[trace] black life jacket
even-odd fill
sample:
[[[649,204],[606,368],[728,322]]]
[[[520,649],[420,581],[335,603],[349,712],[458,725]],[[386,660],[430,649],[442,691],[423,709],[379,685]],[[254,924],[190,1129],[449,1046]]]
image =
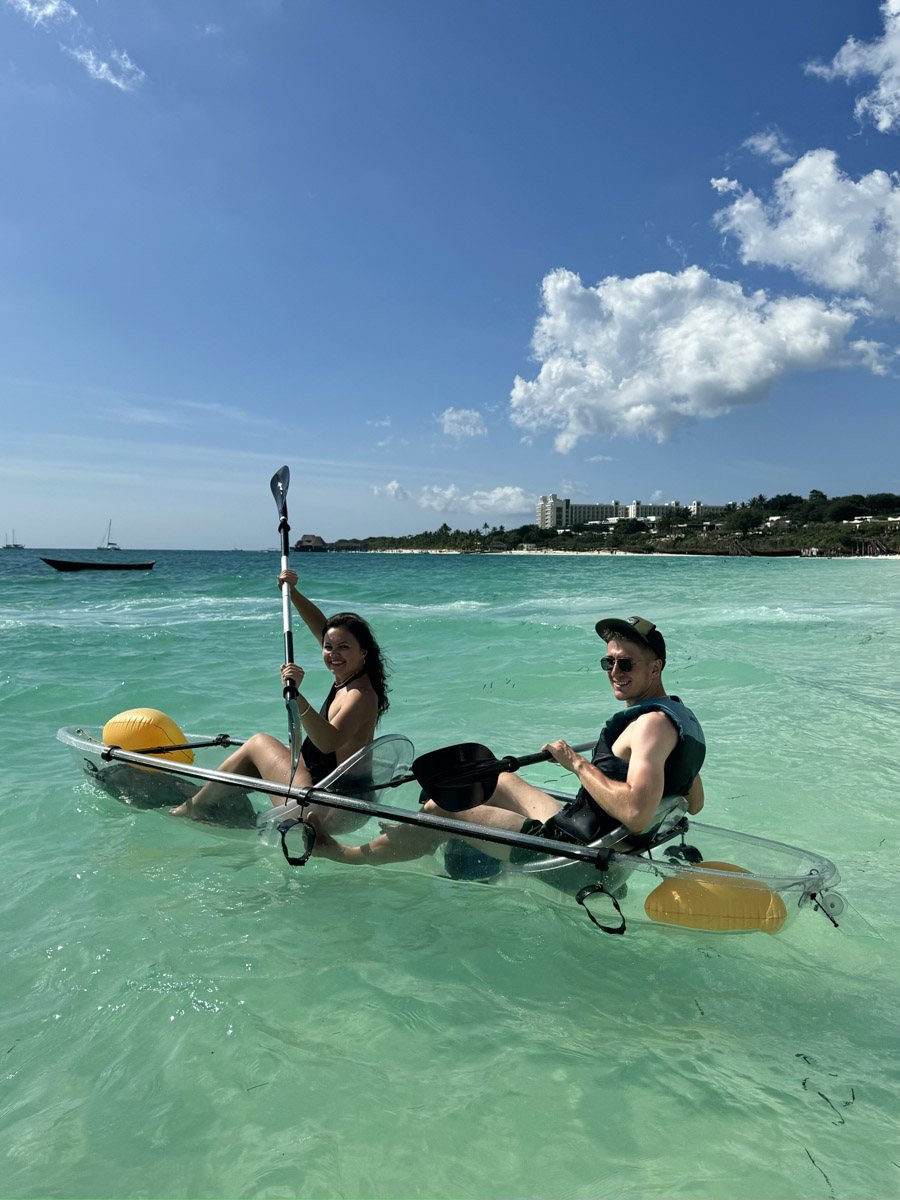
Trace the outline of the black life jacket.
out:
[[[662,711],[671,719],[678,732],[678,742],[665,761],[663,795],[686,795],[703,764],[706,748],[703,732],[695,715],[675,696],[665,696],[639,702],[615,713],[605,724],[594,749],[591,761],[607,778],[622,782],[626,781],[629,763],[613,754],[612,747],[625,728],[635,720],[649,712]],[[582,786],[571,803],[566,804],[547,824],[548,834],[557,831],[564,836],[585,842],[591,842],[621,825],[621,821],[607,813]]]

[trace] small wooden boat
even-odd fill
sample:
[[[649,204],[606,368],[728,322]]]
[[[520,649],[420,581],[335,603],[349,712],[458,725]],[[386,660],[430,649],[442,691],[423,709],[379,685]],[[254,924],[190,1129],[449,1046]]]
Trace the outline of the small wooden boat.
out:
[[[62,560],[41,557],[43,561],[56,570],[66,572],[90,570],[114,571],[127,570],[150,570],[155,565],[155,561],[139,563],[109,562]]]

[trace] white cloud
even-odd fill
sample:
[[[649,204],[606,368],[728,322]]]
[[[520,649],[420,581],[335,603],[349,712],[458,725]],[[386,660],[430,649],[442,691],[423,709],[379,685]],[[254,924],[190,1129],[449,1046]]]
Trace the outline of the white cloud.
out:
[[[381,419],[366,420],[366,425],[371,427],[380,428],[387,428],[391,426],[391,420],[390,415]]]
[[[273,419],[249,412],[237,407],[214,402],[180,400],[176,405],[169,401],[160,401],[155,404],[135,404],[117,399],[116,404],[100,406],[97,411],[104,419],[126,424],[173,426],[184,426],[205,421],[208,416],[214,418],[217,423],[228,420],[245,427],[257,429],[281,429],[283,424]]]
[[[7,4],[14,10],[36,25],[71,19],[77,16],[77,11],[64,0],[6,0]]]
[[[106,82],[123,91],[132,91],[142,83],[146,73],[134,63],[125,51],[113,51],[109,61],[103,61],[88,45],[69,45],[61,44],[61,48],[84,66],[92,78]],[[83,41],[92,39],[92,32],[86,23],[79,18],[77,10],[65,0],[5,0],[6,5],[36,26],[57,28],[67,21],[75,20],[75,28],[68,33],[69,40],[73,42],[77,38]]]
[[[585,483],[579,480],[561,478],[556,493],[577,500],[588,500],[591,495],[591,491]]]
[[[765,158],[775,165],[781,166],[793,161],[795,156],[787,151],[783,136],[778,128],[772,127],[764,131],[756,134],[745,140],[743,146],[755,154]]]
[[[84,66],[93,79],[107,82],[123,91],[132,91],[142,83],[145,77],[145,72],[134,64],[127,53],[114,51],[110,56],[113,64],[99,59],[93,50],[85,47],[65,48],[67,52]]]
[[[114,407],[100,407],[97,414],[106,420],[114,421],[125,424],[173,426],[183,426],[187,424],[177,411],[172,408],[152,408],[144,406],[128,405],[118,405]]]
[[[600,462],[615,461],[614,456],[604,455],[589,456],[585,461],[588,463],[595,463]]]
[[[739,182],[723,177],[721,178],[710,178],[710,184],[718,193],[723,194],[741,190]]]
[[[855,181],[838,169],[836,153],[820,148],[804,155],[775,181],[773,200],[767,205],[751,191],[744,192],[714,218],[718,227],[738,238],[743,263],[755,262],[785,268],[814,283],[835,291],[859,295],[900,317],[900,179],[879,169]]]
[[[888,133],[900,125],[900,0],[886,0],[881,7],[885,30],[882,38],[869,43],[861,43],[851,36],[840,49],[829,64],[815,63],[806,64],[805,71],[830,81],[840,77],[849,81],[861,76],[876,76],[874,89],[856,99],[854,110],[858,120],[871,120],[880,132]]]
[[[454,485],[445,488],[429,486],[422,489],[417,501],[421,507],[443,512],[462,512],[474,515],[502,515],[532,511],[538,498],[520,487],[501,486],[488,491],[477,490],[466,493]]]
[[[376,496],[403,501],[411,499],[411,495],[401,486],[397,480],[393,480],[385,485],[373,485],[372,490]]]
[[[793,371],[860,363],[866,357],[846,344],[856,314],[811,297],[769,297],[762,290],[746,295],[738,284],[720,280],[695,265],[675,275],[657,271],[628,279],[609,277],[594,287],[585,287],[575,273],[560,268],[543,279],[544,312],[536,326],[532,346],[542,366],[533,382],[517,377],[511,393],[511,419],[526,430],[556,429],[556,448],[566,453],[584,436],[650,433],[660,440],[697,419],[720,416],[738,405],[759,402],[779,378]]]
[[[431,485],[420,488],[417,495],[410,494],[396,479],[385,485],[374,485],[371,490],[377,496],[400,501],[414,500],[421,508],[441,512],[452,512],[473,515],[501,516],[513,513],[529,512],[535,507],[537,496],[519,487],[500,486],[488,491],[477,490],[466,492],[455,484],[444,487]]]
[[[204,416],[209,415],[218,420],[229,420],[238,424],[254,428],[271,429],[283,429],[283,422],[275,419],[263,416],[256,412],[250,412],[233,405],[226,405],[219,402],[209,402],[188,400],[179,402],[181,410],[192,410]]]
[[[468,409],[457,409],[449,406],[437,419],[441,424],[443,433],[458,440],[468,437],[485,436],[487,431],[483,418],[476,410]]]

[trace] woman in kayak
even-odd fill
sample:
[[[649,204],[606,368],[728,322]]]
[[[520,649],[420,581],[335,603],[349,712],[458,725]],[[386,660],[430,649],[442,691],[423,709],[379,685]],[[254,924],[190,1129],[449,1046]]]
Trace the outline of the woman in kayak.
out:
[[[264,732],[255,734],[223,762],[219,770],[307,788],[320,782],[348,757],[372,741],[376,725],[388,707],[386,669],[382,653],[367,622],[357,614],[342,612],[327,619],[320,609],[297,589],[297,573],[288,569],[279,574],[278,585],[289,583],[292,603],[321,647],[324,663],[335,679],[318,713],[300,689],[306,671],[295,663],[281,666],[282,684],[293,681],[297,688],[297,706],[305,735],[296,769],[292,773],[290,748]],[[252,810],[244,792],[238,792],[234,785],[211,782],[200,789],[192,799],[170,810],[173,815],[205,820],[225,817],[232,820],[252,817]],[[344,815],[332,810],[320,814],[329,826]],[[283,797],[272,797],[273,804],[285,803]],[[349,828],[344,819],[340,829]]]

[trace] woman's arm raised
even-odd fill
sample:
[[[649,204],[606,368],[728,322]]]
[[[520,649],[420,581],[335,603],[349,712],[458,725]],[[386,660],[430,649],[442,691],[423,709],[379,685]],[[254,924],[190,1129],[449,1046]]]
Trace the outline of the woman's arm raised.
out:
[[[289,583],[291,600],[306,625],[321,646],[324,637],[326,617],[317,606],[297,589],[297,573],[290,569],[285,569],[278,577],[278,586],[280,591],[284,582]]]

